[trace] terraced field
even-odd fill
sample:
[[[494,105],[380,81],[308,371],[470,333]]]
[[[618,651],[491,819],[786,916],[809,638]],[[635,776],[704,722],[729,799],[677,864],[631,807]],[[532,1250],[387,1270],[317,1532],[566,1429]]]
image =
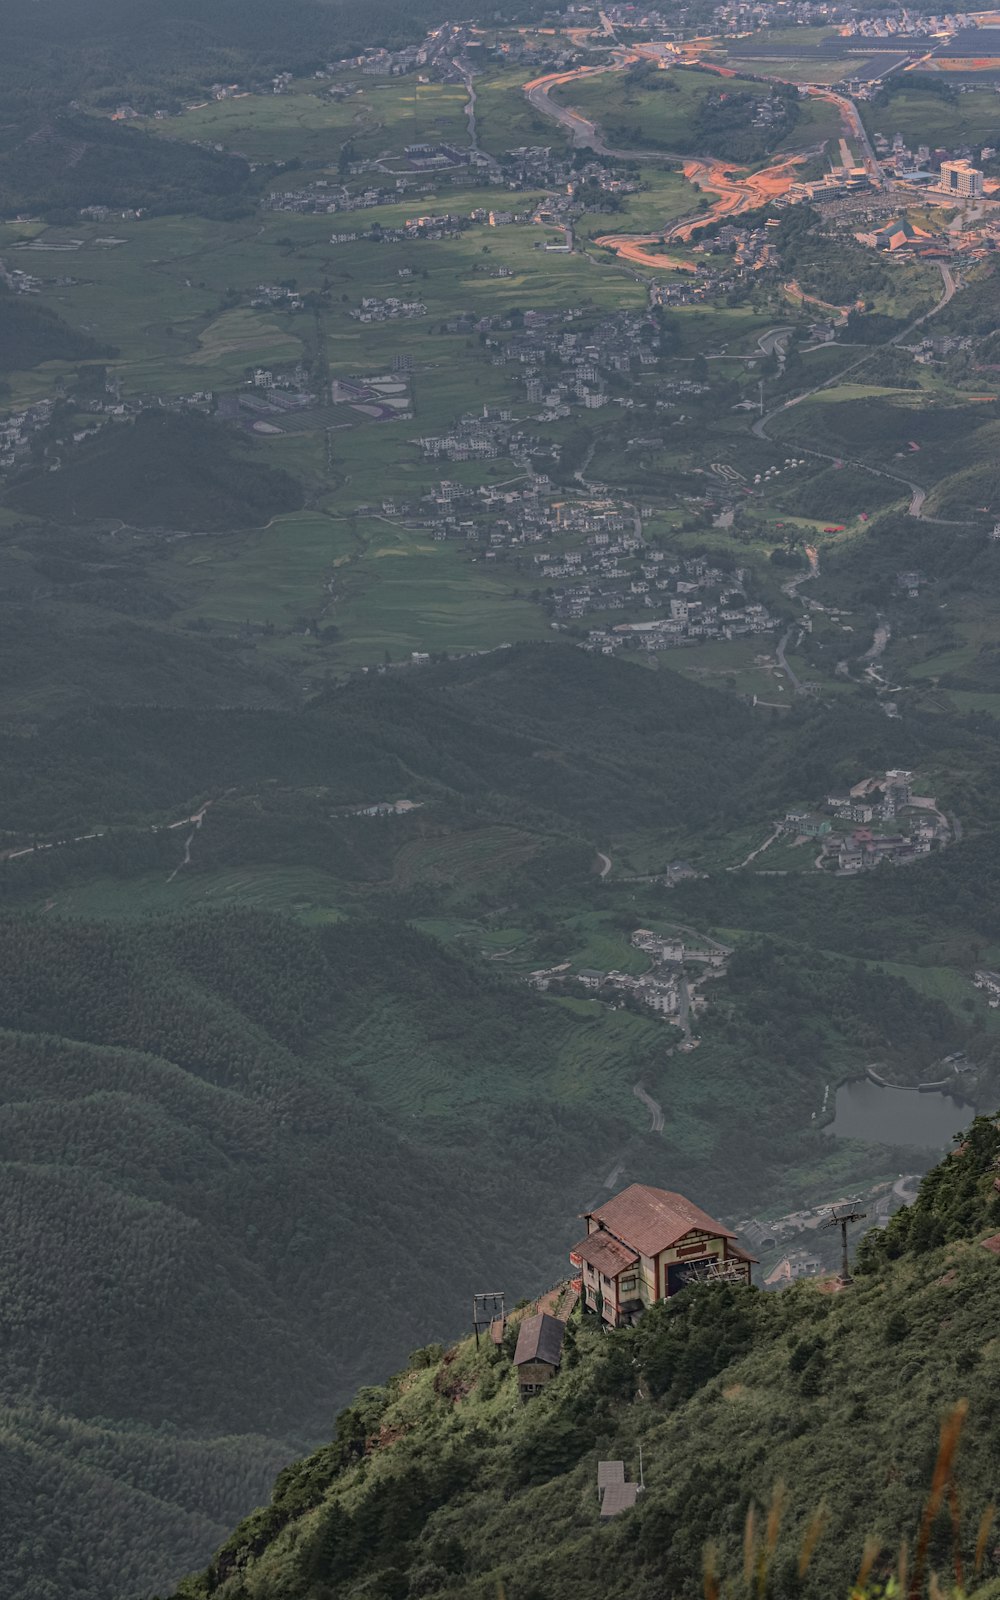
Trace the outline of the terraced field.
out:
[[[222,869],[214,872],[182,871],[169,882],[164,874],[149,874],[126,881],[110,876],[44,896],[44,907],[59,914],[89,917],[127,917],[186,910],[193,907],[239,904],[296,915],[308,921],[340,920],[336,906],[343,893],[331,875],[308,867],[259,866]]]
[[[394,880],[403,888],[417,883],[462,884],[478,881],[517,867],[536,855],[540,846],[537,838],[512,828],[497,827],[478,829],[437,839],[409,841],[399,852],[394,862]]]

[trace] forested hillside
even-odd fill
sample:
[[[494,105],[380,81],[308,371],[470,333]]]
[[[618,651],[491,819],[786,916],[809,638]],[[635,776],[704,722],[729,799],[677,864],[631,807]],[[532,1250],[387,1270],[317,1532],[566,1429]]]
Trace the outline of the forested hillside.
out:
[[[195,413],[183,416],[144,410],[130,423],[106,429],[75,448],[60,446],[61,470],[52,472],[50,463],[25,474],[9,493],[10,503],[20,511],[65,524],[115,518],[134,526],[208,531],[257,525],[284,511],[300,508],[303,497],[299,483],[286,472],[248,458],[245,442]]]
[[[247,5],[223,0],[208,10],[187,0],[124,6],[120,0],[95,0],[84,9],[65,0],[44,0],[42,7],[22,0],[4,0],[2,16],[9,43],[3,70],[5,88],[16,104],[37,107],[55,90],[69,99],[83,93],[102,106],[113,106],[128,96],[149,110],[235,73],[269,74],[280,69],[307,71],[325,60],[332,45],[357,48],[381,34],[384,42],[404,42],[420,36],[422,20],[418,13],[386,0],[362,9],[350,0],[292,0],[278,11],[259,0]]]
[[[71,326],[48,308],[16,296],[0,283],[0,370],[25,370],[54,359],[90,359],[113,354],[112,348],[101,344],[80,330]]]
[[[74,222],[83,206],[106,206],[159,214],[210,210],[214,216],[239,215],[248,209],[249,168],[246,162],[178,142],[165,142],[107,120],[75,115],[63,115],[41,121],[27,119],[13,137],[8,127],[0,143],[0,215],[11,216],[27,208],[37,209],[51,222]]]
[[[998,1477],[995,1321],[1000,1307],[1000,1263],[981,1243],[1000,1226],[1000,1133],[995,1119],[980,1118],[955,1153],[925,1179],[916,1205],[867,1241],[854,1287],[837,1295],[809,1282],[777,1296],[739,1288],[696,1286],[646,1313],[636,1328],[602,1335],[591,1316],[570,1322],[562,1370],[541,1394],[523,1405],[511,1365],[515,1328],[500,1351],[471,1344],[424,1348],[386,1387],[365,1389],[339,1417],[333,1444],[280,1475],[272,1498],[227,1541],[204,1574],[181,1585],[175,1600],[321,1600],[330,1597],[491,1597],[604,1600],[613,1585],[641,1600],[686,1600],[728,1579],[730,1593],[773,1597],[924,1596],[960,1579],[962,1592],[990,1598],[1000,1593],[1000,1556],[988,1516]],[[640,1447],[645,1488],[635,1507],[607,1524],[598,1520],[597,1460],[624,1460],[628,1479],[638,1480]],[[938,1454],[939,1428],[951,1414],[947,1443]]]
[[[616,1339],[574,1324],[563,1378],[531,1409],[516,1404],[507,1357],[463,1342],[477,1290],[523,1305],[562,1279],[582,1214],[633,1181],[679,1190],[755,1244],[771,1284],[828,1267],[838,1240],[821,1222],[840,1196],[886,1220],[963,1126],[1000,1105],[1000,703],[996,257],[986,201],[958,224],[921,189],[910,208],[934,254],[870,249],[821,174],[866,157],[842,100],[801,80],[847,70],[847,42],[797,25],[763,42],[805,54],[730,57],[710,2],[656,22],[524,0],[471,9],[455,0],[0,0],[0,1532],[0,1600],[274,1600],[749,1600],[703,1576],[706,1540],[738,1584],[747,1507],[790,1487],[753,1600],[845,1600],[869,1527],[882,1539],[874,1580],[915,1526],[943,1406],[970,1396],[958,1544],[967,1576],[976,1566],[974,1522],[996,1486],[996,1260],[977,1241],[996,1227],[999,1132],[989,1119],[862,1259],[854,1295],[693,1293]],[[594,1462],[641,1446],[649,1489],[630,1520],[595,1523]],[[996,98],[981,87],[947,105],[967,131],[996,145]],[[805,1578],[796,1572],[803,1528],[822,1502],[830,1514]],[[931,1555],[952,1562],[950,1524],[936,1523]],[[982,1575],[1000,1578],[984,1534]]]
[[[0,1180],[5,1218],[0,1266],[4,1290],[3,1389],[7,1443],[24,1470],[11,1470],[0,1547],[0,1590],[30,1600],[120,1592],[120,1563],[138,1585],[137,1548],[147,1549],[146,1583],[163,1582],[186,1551],[191,1559],[299,1441],[320,1437],[357,1383],[399,1361],[417,1325],[442,1335],[463,1323],[471,1291],[484,1280],[540,1284],[558,1273],[565,1243],[608,1150],[630,1135],[607,1088],[617,1078],[621,1108],[653,1033],[591,1023],[511,988],[403,927],[351,923],[312,933],[280,918],[232,913],[119,927],[27,918],[0,921],[3,1105],[0,1111]],[[554,1105],[554,1078],[583,1054],[604,1066],[603,1099],[581,1081],[577,1107]],[[42,1487],[58,1503],[63,1532],[40,1553],[32,1533],[35,1497]],[[412,1074],[435,1087],[433,1115],[394,1109]],[[515,1188],[535,1221],[528,1230],[507,1227],[507,1200]],[[99,1495],[119,1508],[98,1541],[91,1534]],[[441,1271],[442,1240],[458,1269]]]
[[[946,760],[953,751],[975,763],[994,761],[993,744],[973,722],[942,724],[939,719],[889,726],[876,710],[818,716],[805,710],[789,724],[767,723],[733,699],[669,671],[638,673],[629,663],[598,661],[566,646],[523,646],[467,662],[353,681],[314,700],[298,714],[188,712],[158,708],[93,708],[22,729],[4,739],[2,793],[7,827],[43,831],[101,819],[107,822],[134,820],[236,786],[272,781],[301,790],[321,784],[330,806],[345,806],[413,788],[415,797],[450,791],[475,804],[600,835],[643,826],[703,834],[764,816],[787,795],[843,781],[862,759]],[[983,808],[992,804],[985,783],[976,799]]]
[[[985,1003],[967,1012],[949,987],[881,961],[912,942],[914,960],[964,962],[996,936],[992,918],[992,745],[975,720],[887,719],[863,706],[763,720],[742,703],[664,669],[654,674],[558,645],[526,646],[414,671],[360,676],[297,707],[253,690],[241,657],[195,636],[152,706],[102,705],[32,717],[30,669],[11,642],[11,692],[22,709],[0,730],[7,857],[0,866],[0,1024],[4,1038],[0,1160],[5,1203],[3,1401],[17,1471],[0,1581],[27,1600],[96,1600],[170,1582],[224,1534],[280,1463],[325,1434],[352,1390],[398,1363],[414,1340],[455,1337],[477,1286],[536,1293],[560,1275],[577,1214],[618,1173],[679,1187],[728,1218],[873,1180],[921,1156],[831,1141],[811,1123],[827,1085],[875,1060],[902,1083],[937,1074],[942,1056],[965,1049],[977,1064],[979,1104],[988,1104],[1000,1062]],[[621,855],[651,837],[660,859],[691,844],[701,861],[761,828],[795,794],[853,780],[859,761],[892,760],[949,772],[969,829],[962,843],[909,871],[858,882],[711,873],[675,886],[599,877],[597,851]],[[632,961],[631,930],[678,919],[737,946],[699,1024],[696,1057],[660,1019],[566,993],[534,996],[521,981],[534,962]],[[66,591],[98,581],[88,540],[53,536],[37,544],[38,573]],[[81,664],[91,700],[116,696],[113,662],[88,643]],[[40,1492],[59,1500],[60,1538],[38,1544],[33,1507]],[[654,1135],[636,1087],[670,1111]],[[287,916],[247,907],[271,883]],[[410,811],[372,817],[370,805],[406,797]],[[254,707],[219,706],[227,693],[261,696]]]

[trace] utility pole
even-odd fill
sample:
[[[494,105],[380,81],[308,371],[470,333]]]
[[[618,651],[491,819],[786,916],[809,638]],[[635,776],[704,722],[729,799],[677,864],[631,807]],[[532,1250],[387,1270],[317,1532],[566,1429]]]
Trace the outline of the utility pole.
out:
[[[849,1266],[848,1243],[847,1232],[849,1224],[866,1218],[866,1213],[857,1209],[852,1201],[845,1212],[838,1212],[835,1206],[831,1208],[831,1214],[821,1226],[828,1227],[840,1227],[842,1236],[842,1258],[839,1282],[841,1288],[848,1288],[852,1282]]]

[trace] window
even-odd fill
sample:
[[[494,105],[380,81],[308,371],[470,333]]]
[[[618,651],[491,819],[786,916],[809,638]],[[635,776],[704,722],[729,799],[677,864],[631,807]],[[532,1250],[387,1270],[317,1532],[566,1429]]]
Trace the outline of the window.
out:
[[[619,1281],[622,1295],[631,1295],[637,1293],[638,1284],[638,1280],[635,1274],[622,1277]]]

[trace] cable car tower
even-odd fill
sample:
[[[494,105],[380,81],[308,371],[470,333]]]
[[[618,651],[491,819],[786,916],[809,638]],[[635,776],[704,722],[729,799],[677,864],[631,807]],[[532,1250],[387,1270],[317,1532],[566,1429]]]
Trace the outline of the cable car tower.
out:
[[[849,1225],[866,1217],[867,1213],[857,1209],[858,1202],[845,1202],[846,1208],[831,1207],[831,1214],[819,1225],[824,1228],[840,1227],[842,1238],[842,1256],[839,1286],[845,1289],[851,1286],[852,1280],[850,1272],[847,1234]]]

